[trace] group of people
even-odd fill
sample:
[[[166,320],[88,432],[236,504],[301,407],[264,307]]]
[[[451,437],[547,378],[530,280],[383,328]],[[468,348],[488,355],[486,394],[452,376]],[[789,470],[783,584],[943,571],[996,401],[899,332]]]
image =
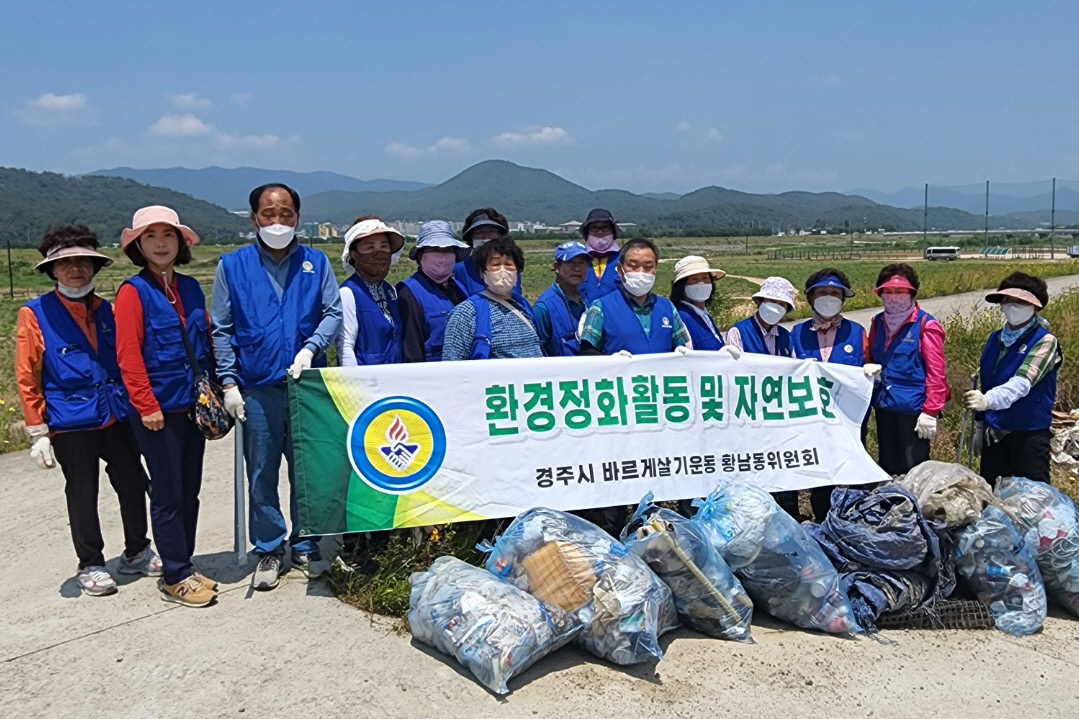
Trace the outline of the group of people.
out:
[[[42,239],[38,269],[56,281],[55,290],[27,303],[18,315],[16,372],[33,458],[43,469],[59,463],[65,478],[69,522],[78,562],[77,583],[90,596],[116,593],[116,582],[106,569],[97,510],[98,466],[102,459],[120,502],[126,544],[117,572],[156,576],[163,600],[203,607],[215,601],[218,585],[193,565],[205,439],[191,416],[196,378],[204,372],[221,384],[226,412],[244,424],[243,451],[248,473],[250,537],[259,561],[251,579],[254,590],[273,590],[285,568],[286,550],[292,567],[307,572],[320,557],[314,539],[300,537],[294,491],[286,521],[277,490],[281,459],[286,458],[291,488],[294,476],[286,378],[325,364],[332,343],[341,366],[551,356],[716,352],[736,361],[747,352],[859,366],[875,384],[872,405],[878,428],[879,462],[889,474],[902,474],[927,458],[940,413],[949,400],[942,325],[918,305],[919,276],[909,264],[891,264],[879,272],[875,291],[884,306],[867,329],[843,316],[843,303],[855,294],[845,273],[828,267],[810,275],[803,289],[813,317],[787,330],[781,323],[796,307],[796,289],[783,277],[768,277],[753,296],[756,312],[722,332],[711,313],[717,283],[725,274],[699,255],[678,260],[668,298],[654,292],[660,249],[648,238],[624,240],[610,211],[594,208],[580,227],[583,242],[564,242],[553,251],[554,283],[531,305],[520,289],[526,260],[503,215],[488,207],[469,213],[459,240],[447,221],[426,222],[408,255],[418,269],[395,287],[386,280],[407,239],[377,217],[358,217],[345,234],[341,261],[349,277],[339,286],[326,254],[298,243],[301,197],[285,184],[267,184],[253,190],[248,198],[257,241],[220,257],[209,307],[198,281],[177,271],[200,238],[169,208],[155,205],[138,210],[119,241],[123,252],[138,270],[120,288],[114,306],[94,293],[94,275],[112,262],[86,226],[56,225]],[[1045,281],[1015,272],[985,299],[1002,307],[1005,325],[989,338],[981,362],[981,389],[965,393],[964,406],[977,412],[983,475],[1049,479],[1049,429],[1062,353],[1039,313],[1049,301]],[[826,513],[831,487],[812,490],[813,514]],[[783,507],[797,516],[797,492],[776,495]],[[152,531],[159,557],[147,537],[146,494]]]

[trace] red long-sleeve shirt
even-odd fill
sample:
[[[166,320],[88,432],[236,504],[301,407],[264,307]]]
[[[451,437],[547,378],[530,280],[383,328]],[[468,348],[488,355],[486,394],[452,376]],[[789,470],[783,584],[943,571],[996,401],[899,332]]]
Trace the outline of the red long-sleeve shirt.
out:
[[[946,334],[944,329],[937,319],[928,319],[921,334],[920,350],[926,369],[926,398],[923,404],[922,412],[935,418],[950,399],[950,391],[947,382],[944,346]],[[867,355],[870,362],[879,363],[880,358],[872,358],[872,348],[875,338],[877,323],[873,321],[868,339],[870,351]],[[916,321],[920,308],[916,303],[907,322]],[[885,349],[893,342],[896,336],[886,336]]]
[[[132,405],[141,418],[162,411],[152,389],[143,357],[143,348],[145,337],[145,323],[143,307],[137,289],[129,283],[121,287],[113,307],[117,329],[117,357],[123,379]],[[186,317],[175,274],[169,288],[182,323],[186,326]],[[164,287],[164,283],[155,275],[155,279]]]

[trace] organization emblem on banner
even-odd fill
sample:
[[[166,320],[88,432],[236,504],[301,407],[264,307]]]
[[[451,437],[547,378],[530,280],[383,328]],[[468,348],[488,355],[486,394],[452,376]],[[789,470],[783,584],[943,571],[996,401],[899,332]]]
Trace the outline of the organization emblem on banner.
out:
[[[351,464],[359,477],[374,489],[388,494],[406,494],[417,490],[435,476],[442,464],[446,450],[446,437],[444,428],[439,418],[429,406],[413,398],[399,396],[380,399],[363,410],[350,426],[348,446]]]

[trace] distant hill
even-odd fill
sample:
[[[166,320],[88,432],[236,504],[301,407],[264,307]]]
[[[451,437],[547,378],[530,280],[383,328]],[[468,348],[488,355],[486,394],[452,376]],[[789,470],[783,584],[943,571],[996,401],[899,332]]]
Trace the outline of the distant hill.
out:
[[[668,200],[674,200],[678,199],[682,196],[680,194],[668,192],[662,193],[641,193],[641,196],[653,199]]]
[[[438,185],[410,192],[333,192],[316,194],[304,199],[305,219],[346,223],[359,214],[376,214],[388,220],[463,219],[472,209],[490,204],[512,220],[541,221],[552,225],[583,218],[591,207],[609,208],[619,221],[634,222],[647,232],[670,230],[714,232],[730,231],[752,226],[767,232],[772,228],[815,227],[920,230],[923,224],[922,210],[901,209],[880,204],[864,197],[834,193],[789,192],[778,194],[751,194],[719,187],[706,187],[673,199],[660,199],[619,190],[592,191],[545,170],[523,167],[501,160],[486,160]],[[981,226],[982,218],[950,208],[932,207],[929,213],[930,226],[943,229],[972,229]],[[1016,227],[1015,221],[995,216],[993,227]]]
[[[247,197],[251,190],[264,183],[273,181],[282,182],[296,189],[302,197],[329,191],[370,192],[410,191],[429,187],[424,183],[383,179],[363,180],[336,173],[323,171],[304,173],[244,167],[236,168],[213,167],[193,169],[179,167],[159,169],[136,169],[124,167],[94,171],[86,175],[124,177],[148,185],[171,188],[232,210],[247,209]]]
[[[0,235],[8,234],[15,243],[36,245],[50,224],[60,221],[86,224],[98,234],[103,246],[118,242],[122,230],[129,225],[134,211],[145,205],[162,204],[174,208],[184,223],[194,228],[204,242],[231,239],[250,229],[249,220],[200,199],[168,189],[148,186],[128,179],[113,177],[71,177],[53,173],[39,173],[26,170],[0,167]]]

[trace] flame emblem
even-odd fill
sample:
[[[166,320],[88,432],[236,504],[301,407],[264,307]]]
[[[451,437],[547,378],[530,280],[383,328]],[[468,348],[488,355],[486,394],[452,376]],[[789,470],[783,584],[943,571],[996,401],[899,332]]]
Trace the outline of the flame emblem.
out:
[[[388,443],[378,448],[389,464],[399,471],[404,471],[413,461],[420,448],[419,444],[409,443],[410,437],[406,425],[398,415],[394,415],[394,421],[384,434]]]

